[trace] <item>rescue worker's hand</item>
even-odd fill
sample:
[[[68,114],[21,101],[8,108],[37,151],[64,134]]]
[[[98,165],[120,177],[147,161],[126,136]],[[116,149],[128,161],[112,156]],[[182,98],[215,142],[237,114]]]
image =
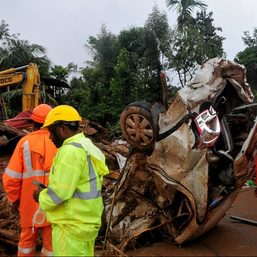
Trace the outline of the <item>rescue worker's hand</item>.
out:
[[[19,212],[19,210],[20,200],[16,200],[18,201],[13,202],[11,208],[12,215],[13,214],[18,214]]]
[[[40,192],[44,189],[38,188],[40,189],[35,190],[33,194],[33,197],[36,202],[38,202]]]

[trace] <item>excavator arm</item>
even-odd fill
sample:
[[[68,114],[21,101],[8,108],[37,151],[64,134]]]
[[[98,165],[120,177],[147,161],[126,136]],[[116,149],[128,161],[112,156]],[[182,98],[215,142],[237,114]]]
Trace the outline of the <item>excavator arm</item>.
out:
[[[40,100],[40,96],[39,87],[41,83],[40,80],[40,76],[37,65],[33,63],[31,63],[28,65],[16,68],[11,68],[7,70],[1,71],[0,72],[0,89],[9,87],[18,86],[22,85],[22,111],[27,110],[33,110],[33,108],[39,104]]]
[[[22,106],[22,110],[27,110],[25,109],[33,110],[33,108],[39,104],[40,100],[40,95],[39,88],[41,83],[40,80],[40,75],[36,64],[30,64],[26,70],[26,79],[24,84],[23,82],[23,87]]]

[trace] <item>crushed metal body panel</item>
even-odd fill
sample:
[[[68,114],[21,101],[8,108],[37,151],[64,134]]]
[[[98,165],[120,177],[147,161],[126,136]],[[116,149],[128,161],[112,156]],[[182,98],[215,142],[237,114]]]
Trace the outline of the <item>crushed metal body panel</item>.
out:
[[[188,240],[198,237],[212,228],[220,221],[232,204],[246,180],[252,178],[257,145],[256,128],[257,130],[256,114],[257,104],[253,103],[253,95],[249,86],[246,81],[246,75],[244,66],[222,59],[214,58],[205,63],[198,71],[193,79],[183,88],[179,90],[174,100],[167,110],[158,114],[158,125],[148,117],[156,117],[145,103],[128,106],[121,115],[123,133],[132,144],[132,149],[113,191],[111,192],[105,205],[107,230],[106,237],[111,244],[123,251],[129,246],[135,246],[146,233],[150,231],[181,244]],[[214,109],[220,125],[220,134],[215,139],[215,144],[199,147],[202,136],[197,129],[195,119],[203,110],[207,110],[211,105]],[[212,124],[205,123],[210,126],[209,130],[214,129]]]

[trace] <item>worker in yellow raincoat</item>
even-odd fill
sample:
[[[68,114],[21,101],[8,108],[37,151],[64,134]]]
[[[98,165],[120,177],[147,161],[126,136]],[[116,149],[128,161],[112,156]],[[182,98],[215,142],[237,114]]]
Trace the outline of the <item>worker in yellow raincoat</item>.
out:
[[[43,127],[50,131],[50,138],[59,149],[51,167],[49,179],[49,188],[35,191],[33,196],[36,201],[39,199],[39,203],[41,207],[46,213],[47,219],[52,224],[53,256],[94,256],[94,243],[101,225],[101,218],[103,210],[103,203],[101,195],[101,191],[103,176],[108,174],[108,169],[105,163],[105,156],[84,134],[79,132],[79,124],[82,120],[79,114],[73,107],[66,105],[61,105],[52,109],[47,116]]]

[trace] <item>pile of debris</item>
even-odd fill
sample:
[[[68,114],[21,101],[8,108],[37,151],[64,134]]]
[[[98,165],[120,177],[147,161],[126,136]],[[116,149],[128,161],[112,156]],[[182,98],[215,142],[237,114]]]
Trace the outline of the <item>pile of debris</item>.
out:
[[[11,205],[8,201],[5,193],[3,187],[2,181],[2,177],[5,167],[7,166],[8,160],[7,158],[1,158],[0,161],[0,234],[1,240],[13,245],[17,245],[17,243],[19,238],[19,234],[20,228],[19,219],[14,213],[13,215],[11,209]]]

